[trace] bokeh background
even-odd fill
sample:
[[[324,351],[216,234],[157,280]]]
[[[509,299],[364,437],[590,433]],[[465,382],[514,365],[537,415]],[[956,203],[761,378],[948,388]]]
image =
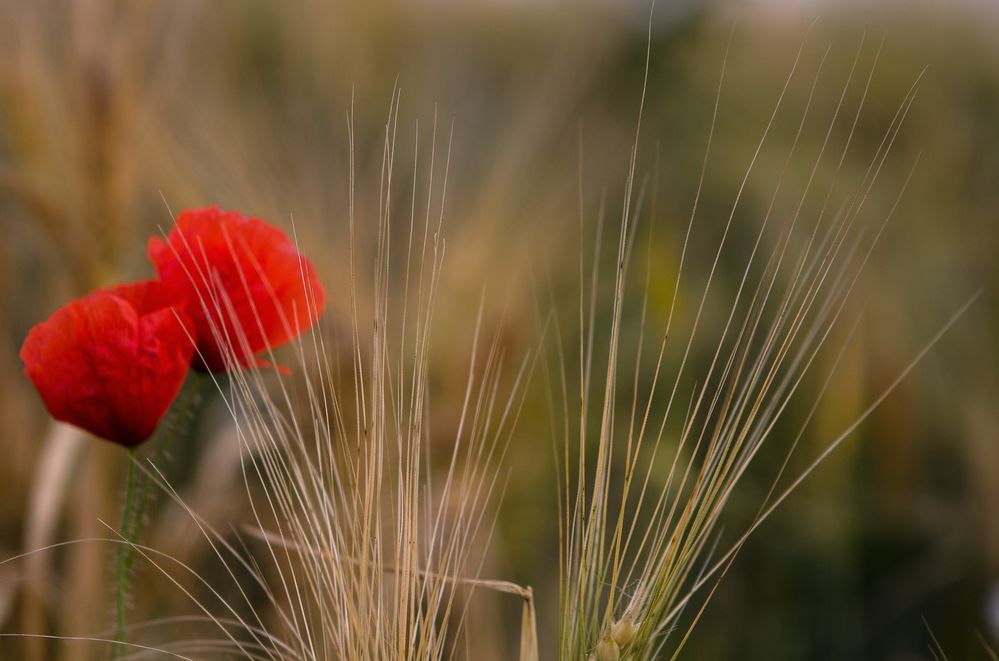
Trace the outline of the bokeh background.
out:
[[[399,90],[397,180],[426,176],[435,125],[438,169],[450,149],[445,216],[447,243],[432,368],[433,413],[443,443],[464,391],[467,353],[453,350],[455,339],[470,336],[481,291],[487,289],[486,323],[515,355],[537,343],[537,283],[572,288],[581,244],[594,239],[592,222],[605,195],[611,219],[620,207],[642,90],[646,46],[651,43],[648,89],[637,164],[656,229],[638,232],[638,246],[652,251],[651,306],[667,307],[704,154],[726,48],[730,49],[692,252],[691,276],[681,284],[681,306],[695,300],[728,212],[800,47],[799,66],[743,196],[720,274],[719,307],[732,293],[814,84],[815,95],[785,187],[801,191],[855,58],[858,69],[845,97],[852,112],[872,80],[840,177],[860,181],[886,129],[914,83],[920,88],[865,208],[874,220],[887,216],[917,159],[919,164],[853,298],[864,319],[791,467],[800,469],[872,402],[964,300],[983,287],[984,295],[893,395],[751,539],[717,591],[685,653],[691,659],[930,659],[931,632],[952,659],[986,658],[999,644],[999,10],[993,3],[661,3],[650,19],[646,2],[374,1],[69,2],[4,0],[0,7],[0,465],[0,559],[25,551],[38,498],[64,488],[47,542],[101,536],[117,515],[124,456],[118,449],[96,441],[82,447],[64,484],[56,488],[39,475],[52,426],[16,357],[27,330],[68,299],[119,279],[148,277],[144,240],[170,223],[170,210],[216,203],[294,227],[329,286],[328,328],[348,323],[346,229],[351,116],[358,224],[376,216],[385,129],[394,92]],[[483,573],[535,586],[541,615],[542,645],[552,650],[558,555],[551,440],[540,385],[536,384],[507,461],[510,477]],[[106,546],[82,544],[45,553],[41,570],[24,562],[0,564],[0,632],[78,635],[108,627],[111,553]],[[170,476],[197,510],[216,523],[237,519],[243,495],[231,433],[222,411],[211,408],[196,422],[199,445],[173,453]],[[815,379],[732,505],[732,531],[751,518],[821,382]],[[516,647],[517,608],[487,596],[470,625],[484,641],[479,660],[510,658]],[[205,552],[177,512],[163,504],[150,525],[149,543],[197,565]],[[90,658],[92,648],[0,638],[0,659]],[[150,617],[172,612],[166,586],[144,590],[140,579],[136,608]],[[819,182],[835,177],[831,158],[818,169]],[[842,147],[850,123],[839,123],[832,139]],[[785,194],[776,214],[790,214],[795,194]],[[638,315],[629,315],[625,334],[634,337]],[[616,232],[607,231],[605,252],[612,255]]]

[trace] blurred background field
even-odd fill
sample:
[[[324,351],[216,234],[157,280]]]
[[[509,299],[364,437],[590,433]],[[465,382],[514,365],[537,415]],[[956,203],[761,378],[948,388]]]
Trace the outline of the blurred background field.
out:
[[[464,394],[467,354],[481,292],[487,290],[485,321],[514,356],[537,344],[537,283],[549,283],[572,320],[580,245],[592,251],[595,219],[604,196],[612,223],[620,206],[641,95],[649,10],[643,3],[326,1],[4,2],[0,6],[0,414],[0,559],[24,551],[27,515],[50,419],[22,372],[17,352],[29,328],[70,298],[119,279],[149,277],[143,243],[179,209],[216,203],[292,227],[327,284],[330,302],[324,323],[332,333],[349,323],[346,219],[349,185],[348,116],[352,116],[357,216],[362,247],[374,240],[364,221],[376,217],[384,134],[394,90],[399,90],[397,171],[399,222],[407,223],[411,178],[426,182],[436,121],[436,186],[450,148],[444,227],[447,244],[432,354],[432,418],[443,442]],[[732,202],[801,44],[802,56],[737,211],[709,317],[718,323],[768,205],[814,83],[813,100],[774,212],[787,218],[805,185],[855,58],[858,66],[845,96],[851,118],[870,74],[870,88],[839,178],[859,182],[892,118],[918,80],[918,93],[865,206],[876,227],[905,192],[851,301],[864,318],[790,468],[802,468],[865,409],[965,299],[982,287],[985,294],[904,384],[750,540],[718,589],[684,654],[691,659],[929,659],[930,629],[952,659],[988,658],[985,646],[999,647],[999,8],[985,4],[661,3],[652,19],[649,82],[637,164],[646,202],[635,254],[651,254],[650,309],[659,316],[668,305],[707,141],[726,47],[730,52],[680,308],[694,306]],[[482,574],[535,586],[543,650],[551,649],[557,594],[557,521],[552,447],[542,384],[536,382],[506,461],[510,476]],[[22,562],[0,565],[0,631],[77,635],[106,629],[110,618],[109,549],[94,543],[47,552],[44,584]],[[239,516],[243,488],[224,412],[216,405],[197,421],[197,446],[174,451],[169,474],[197,511],[224,527]],[[82,449],[51,541],[106,535],[99,520],[116,521],[123,457],[116,447],[92,442]],[[754,514],[822,381],[813,378],[733,502],[731,531]],[[519,612],[497,596],[478,595],[470,627],[491,645],[475,654],[478,661],[512,658]],[[181,513],[164,504],[154,515],[147,542],[198,565],[207,554]],[[0,659],[89,658],[86,647],[0,639]],[[138,579],[135,609],[148,618],[174,612],[169,586],[147,587]],[[815,174],[825,184],[837,176],[831,155]],[[838,123],[832,140],[842,148],[851,124]],[[625,336],[637,335],[637,313],[626,317]],[[605,253],[612,256],[616,233],[607,229]]]

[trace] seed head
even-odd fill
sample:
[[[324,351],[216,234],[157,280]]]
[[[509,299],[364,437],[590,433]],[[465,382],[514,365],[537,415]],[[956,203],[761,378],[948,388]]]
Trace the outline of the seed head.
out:
[[[637,629],[637,624],[628,619],[623,618],[613,624],[611,628],[611,639],[620,647],[626,647],[631,643],[635,636]]]
[[[618,645],[614,640],[606,639],[598,643],[595,650],[595,656],[597,661],[619,661],[620,657],[620,650]]]

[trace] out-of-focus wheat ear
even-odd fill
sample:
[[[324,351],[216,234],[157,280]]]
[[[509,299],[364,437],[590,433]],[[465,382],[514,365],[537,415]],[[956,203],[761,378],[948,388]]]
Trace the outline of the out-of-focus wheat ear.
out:
[[[0,569],[0,629],[6,628],[11,615],[13,611],[13,607],[18,596],[18,592],[21,588],[21,580],[15,569],[11,567]]]
[[[22,581],[24,601],[21,626],[28,631],[42,631],[46,629],[45,609],[51,597],[52,582],[51,567],[47,554],[30,552],[51,546],[64,505],[66,491],[87,439],[86,434],[77,428],[53,421],[43,443],[43,450],[29,496],[25,520],[23,547],[26,552],[24,577]],[[45,654],[41,639],[26,638],[24,647],[25,661],[44,660]]]

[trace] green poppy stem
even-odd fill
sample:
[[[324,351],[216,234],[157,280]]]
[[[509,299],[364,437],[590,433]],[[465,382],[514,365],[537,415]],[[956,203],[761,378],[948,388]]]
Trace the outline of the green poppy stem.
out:
[[[124,652],[128,643],[126,614],[135,558],[135,545],[139,539],[143,524],[146,506],[149,499],[151,479],[145,475],[140,475],[137,466],[139,460],[136,448],[129,448],[122,519],[120,534],[122,538],[117,550],[115,568],[116,591],[115,596],[116,615],[114,643],[112,650],[112,660],[118,659]],[[154,466],[160,464],[171,442],[185,433],[199,403],[202,386],[205,380],[199,373],[193,371],[161,424],[154,440],[156,450],[153,459]]]
[[[126,639],[126,615],[128,594],[130,579],[130,569],[133,561],[134,551],[131,545],[132,537],[133,521],[136,517],[136,510],[135,495],[137,471],[136,466],[136,452],[134,448],[130,448],[128,458],[124,502],[120,535],[125,538],[118,546],[117,550],[115,571],[116,577],[116,625],[115,640],[123,644]],[[112,659],[118,659],[125,646],[116,643],[113,647]]]

